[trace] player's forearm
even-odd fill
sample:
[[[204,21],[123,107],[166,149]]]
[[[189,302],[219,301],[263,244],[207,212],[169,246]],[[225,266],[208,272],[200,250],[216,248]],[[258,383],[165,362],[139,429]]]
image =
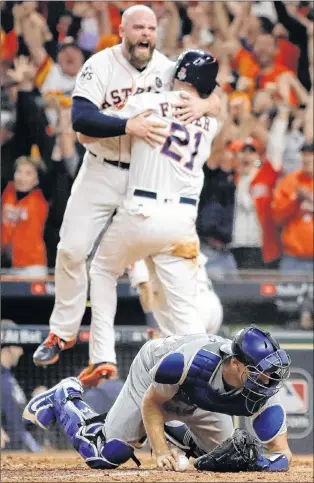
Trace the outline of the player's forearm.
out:
[[[204,100],[205,106],[205,114],[206,114],[211,117],[219,117],[221,109],[221,102],[217,94],[213,93],[208,97],[208,98]]]
[[[156,457],[166,454],[169,450],[165,436],[164,431],[164,418],[162,406],[154,401],[149,397],[145,396],[143,401],[142,408],[142,414],[144,426],[148,437],[150,441],[151,445]]]
[[[73,130],[94,138],[102,138],[117,137],[126,134],[126,129],[127,119],[122,119],[117,117],[107,116],[101,113],[98,109],[96,105],[86,99],[75,97],[73,100],[71,113],[72,117]]]

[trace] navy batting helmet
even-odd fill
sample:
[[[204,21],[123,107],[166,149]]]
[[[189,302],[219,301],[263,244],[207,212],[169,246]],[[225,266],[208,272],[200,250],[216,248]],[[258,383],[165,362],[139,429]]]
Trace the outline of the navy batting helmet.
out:
[[[237,333],[232,343],[232,355],[246,366],[248,370],[248,377],[243,389],[242,394],[247,400],[247,409],[254,413],[256,404],[260,404],[263,400],[268,399],[276,393],[283,384],[283,381],[289,377],[290,371],[290,357],[279,345],[269,332],[264,331],[254,326],[249,327]],[[265,385],[261,381],[261,375],[267,376],[268,381]]]
[[[201,50],[193,50],[191,49],[181,54],[178,59],[175,68],[174,78],[182,82],[192,85],[199,93],[200,97],[204,98],[208,97],[218,84],[216,81],[219,66],[216,58],[209,54]]]

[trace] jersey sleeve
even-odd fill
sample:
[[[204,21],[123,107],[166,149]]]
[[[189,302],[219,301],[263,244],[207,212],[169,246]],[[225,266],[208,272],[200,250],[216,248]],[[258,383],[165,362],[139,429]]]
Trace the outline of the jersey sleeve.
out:
[[[108,56],[104,57],[104,52],[101,52],[95,55],[86,61],[78,75],[72,97],[81,97],[86,99],[95,104],[99,108],[102,106],[108,86],[109,78],[109,61]]]
[[[173,398],[175,394],[179,391],[180,386],[179,385],[184,374],[185,364],[184,355],[180,352],[173,352],[169,353],[164,357],[150,370],[150,374],[152,377],[152,384],[155,390],[162,396],[169,399],[169,400]]]

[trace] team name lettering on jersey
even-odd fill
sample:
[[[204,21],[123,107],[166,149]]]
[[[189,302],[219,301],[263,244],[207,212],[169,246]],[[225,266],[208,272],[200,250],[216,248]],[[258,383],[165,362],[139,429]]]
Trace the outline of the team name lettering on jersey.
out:
[[[152,85],[145,88],[139,87],[133,92],[131,87],[127,88],[117,89],[111,91],[107,93],[104,103],[102,105],[102,109],[106,109],[113,106],[118,107],[125,104],[127,100],[130,95],[136,95],[141,94],[145,92],[149,92],[160,93],[160,91],[155,89]]]

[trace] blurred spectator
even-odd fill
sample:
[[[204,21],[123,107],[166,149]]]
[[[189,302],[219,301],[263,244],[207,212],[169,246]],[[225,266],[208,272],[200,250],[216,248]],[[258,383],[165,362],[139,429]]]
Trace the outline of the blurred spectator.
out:
[[[243,269],[259,269],[263,268],[262,251],[261,252],[262,242],[262,234],[254,201],[250,193],[251,184],[255,177],[261,164],[260,158],[257,149],[257,145],[252,138],[248,138],[240,148],[237,158],[237,166],[236,170],[237,176],[236,180],[235,207],[232,243],[232,252],[236,260],[238,268]]]
[[[30,4],[35,4],[38,2],[24,2],[20,5],[16,5],[13,9],[15,31],[23,40],[27,48],[34,65],[38,69],[34,80],[34,84],[40,91],[47,101],[47,117],[52,128],[55,129],[57,121],[57,115],[54,108],[49,105],[57,101],[64,107],[71,107],[71,95],[74,88],[76,77],[84,61],[84,56],[79,46],[75,43],[73,39],[66,39],[61,45],[59,49],[56,62],[48,55],[44,45],[46,41],[52,38],[45,19],[35,11],[37,5],[33,5],[30,9]]]
[[[207,258],[206,267],[209,277],[215,280],[223,279],[227,272],[232,277],[237,277],[237,266],[233,256],[230,251],[229,245],[232,239],[232,233],[234,213],[235,193],[234,172],[232,166],[233,154],[218,144],[222,142],[220,138],[216,142],[213,152],[208,162],[204,167],[204,184],[200,199],[198,216],[197,221],[197,230],[200,238],[201,246],[201,250]]]
[[[115,376],[109,380],[104,381],[94,388],[88,389],[84,391],[84,400],[96,413],[100,414],[104,414],[108,412],[117,398],[122,389],[124,382],[117,376]]]
[[[13,374],[11,369],[19,364],[19,360],[23,354],[23,348],[15,344],[5,343],[1,337],[1,403],[1,423],[5,432],[9,439],[6,443],[5,449],[12,450],[28,450],[34,452],[41,451],[41,448],[31,435],[25,428],[22,418],[22,413],[27,401],[24,393]],[[7,320],[1,320],[1,330],[10,329],[14,328],[16,325],[13,321]]]
[[[297,272],[313,274],[313,235],[313,142],[307,143],[302,147],[302,165],[301,170],[287,175],[279,183],[276,189],[273,202],[273,216],[278,226],[282,228],[281,240],[282,238],[283,253],[280,264],[280,270],[283,272]]]
[[[309,50],[308,45],[307,30],[309,27],[310,21],[313,25],[313,3],[312,8],[308,13],[310,14],[307,23],[301,22],[301,17],[297,18],[297,11],[293,15],[289,13],[289,7],[288,3],[280,1],[274,1],[273,4],[277,14],[278,21],[289,32],[289,40],[300,48],[300,55],[298,67],[298,78],[305,88],[309,91],[311,87],[311,82],[309,60],[311,53]]]
[[[38,187],[39,180],[38,175],[38,163],[31,158],[25,157],[17,158],[14,176],[14,181],[9,183],[3,193],[2,198],[2,224],[1,228],[2,240],[1,248],[2,252],[2,267],[5,261],[11,265],[10,273],[19,276],[40,278],[47,276],[47,268],[46,251],[43,239],[44,228],[48,211],[48,205],[41,191]]]

